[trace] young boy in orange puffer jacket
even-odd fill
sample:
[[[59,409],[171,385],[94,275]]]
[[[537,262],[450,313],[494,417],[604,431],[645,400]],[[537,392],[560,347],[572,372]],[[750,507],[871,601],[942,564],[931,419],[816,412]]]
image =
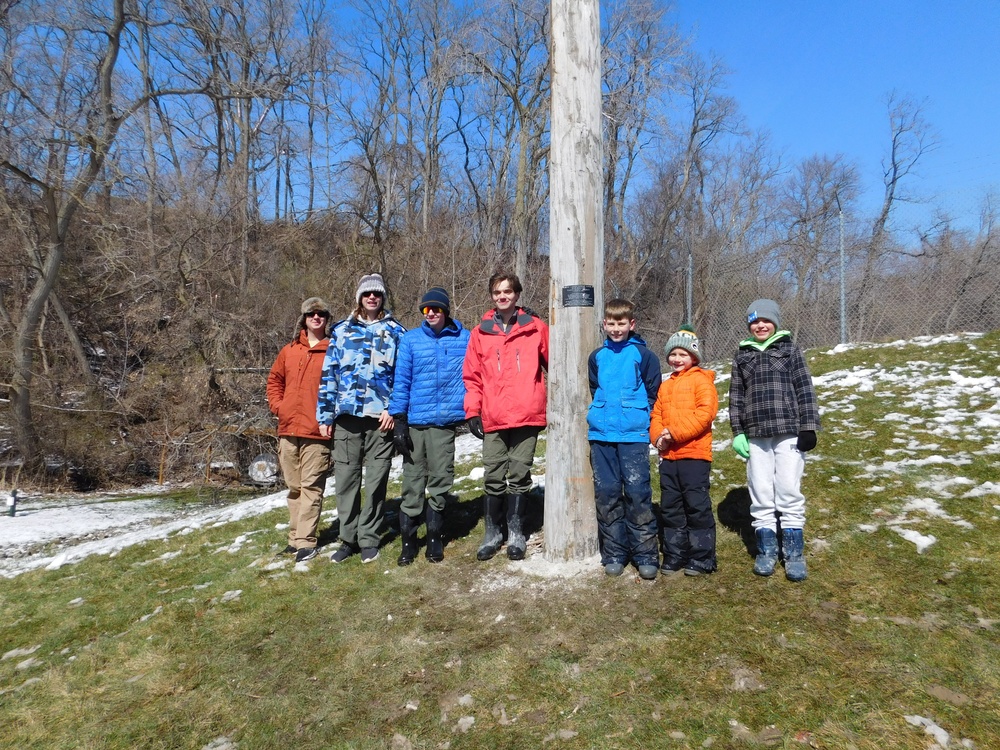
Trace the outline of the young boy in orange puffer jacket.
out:
[[[659,452],[661,459],[659,466],[661,494],[660,507],[660,538],[663,549],[662,573],[668,575],[682,570],[688,577],[709,574],[716,570],[716,541],[715,522],[709,491],[712,450],[712,424],[718,410],[718,397],[714,382],[715,372],[700,368],[699,342],[693,330],[686,326],[668,339],[665,349],[671,373],[660,386],[651,416],[650,439]]]

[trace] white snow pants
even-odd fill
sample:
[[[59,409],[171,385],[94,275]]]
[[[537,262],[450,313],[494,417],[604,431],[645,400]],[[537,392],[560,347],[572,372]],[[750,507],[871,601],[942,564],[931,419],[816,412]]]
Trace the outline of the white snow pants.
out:
[[[805,454],[796,448],[797,434],[761,438],[749,438],[749,457],[747,465],[747,479],[751,502],[752,525],[754,529],[767,528],[775,531],[777,521],[776,512],[781,514],[781,525],[783,529],[802,529],[805,522],[805,499],[799,488],[805,465]]]

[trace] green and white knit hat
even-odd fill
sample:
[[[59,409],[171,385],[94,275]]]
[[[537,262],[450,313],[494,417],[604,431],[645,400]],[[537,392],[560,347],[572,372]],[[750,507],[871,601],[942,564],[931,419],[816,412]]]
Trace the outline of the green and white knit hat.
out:
[[[690,325],[685,324],[667,340],[665,347],[665,352],[667,357],[674,348],[680,348],[691,354],[696,363],[700,363],[701,359],[700,350],[700,343],[693,329]]]

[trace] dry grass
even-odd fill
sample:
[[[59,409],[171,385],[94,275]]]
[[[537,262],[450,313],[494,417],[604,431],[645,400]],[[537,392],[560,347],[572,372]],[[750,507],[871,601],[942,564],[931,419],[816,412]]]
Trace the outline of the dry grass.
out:
[[[933,421],[942,403],[918,403],[905,381],[868,390],[821,388],[826,430],[807,471],[811,577],[803,584],[754,577],[741,531],[745,510],[741,464],[726,450],[716,456],[712,492],[719,507],[719,572],[712,577],[641,580],[632,575],[610,580],[596,569],[556,578],[528,574],[540,561],[476,563],[478,491],[464,491],[449,515],[452,534],[443,564],[396,568],[397,540],[389,544],[377,563],[332,565],[322,556],[301,572],[273,566],[282,512],[127,550],[113,559],[93,558],[68,568],[0,581],[0,651],[39,645],[34,654],[0,660],[0,746],[25,748],[202,748],[227,737],[242,750],[303,745],[320,748],[738,748],[742,747],[927,748],[933,738],[904,717],[921,716],[950,733],[953,748],[965,737],[979,748],[1000,747],[1000,607],[998,496],[962,497],[971,488],[996,479],[995,433],[973,429],[977,414],[996,408],[996,397],[955,398],[954,408],[969,414],[948,426]],[[857,349],[836,356],[812,355],[814,374],[878,365],[885,371],[902,371],[913,360],[960,363],[966,375],[998,376],[995,333],[986,339],[927,348]],[[951,519],[914,511],[900,522],[905,503],[931,496]],[[894,527],[935,535],[937,541],[920,554]],[[247,532],[255,532],[237,553],[218,551]],[[946,456],[945,463],[887,464],[931,455]],[[892,412],[912,416],[911,422],[884,418]],[[140,565],[175,550],[179,556]]]

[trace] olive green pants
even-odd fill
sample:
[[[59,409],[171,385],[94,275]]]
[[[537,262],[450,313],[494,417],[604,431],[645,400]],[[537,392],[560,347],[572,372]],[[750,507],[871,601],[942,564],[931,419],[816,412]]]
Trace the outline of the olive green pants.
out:
[[[410,426],[409,433],[413,446],[411,451],[412,463],[404,460],[401,506],[401,511],[414,519],[423,512],[425,493],[429,504],[433,509],[440,512],[444,510],[446,498],[454,483],[454,460],[456,431],[454,426]]]
[[[340,526],[339,537],[344,543],[365,548],[378,548],[384,529],[384,505],[393,450],[391,433],[380,432],[378,418],[343,415],[337,418],[335,425],[333,457],[334,461],[338,515]],[[362,499],[362,476],[364,476],[364,498]]]
[[[508,494],[524,494],[530,491],[532,484],[531,469],[540,427],[520,427],[485,434],[483,445],[483,462],[485,475],[484,486],[487,495],[500,496]]]

